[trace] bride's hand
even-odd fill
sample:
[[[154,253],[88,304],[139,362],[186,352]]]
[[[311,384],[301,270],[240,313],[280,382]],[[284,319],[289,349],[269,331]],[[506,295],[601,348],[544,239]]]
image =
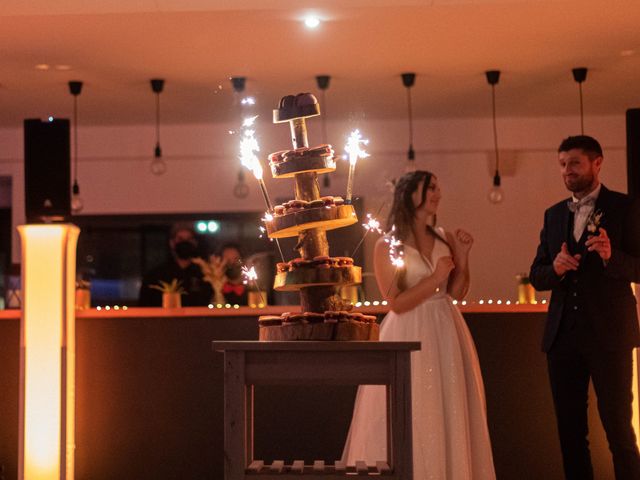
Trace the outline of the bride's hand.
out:
[[[461,229],[457,229],[454,233],[453,238],[454,243],[453,247],[455,252],[460,255],[461,254],[468,254],[473,244],[474,240],[470,233],[466,231]]]
[[[452,256],[443,256],[438,260],[433,274],[436,279],[438,283],[445,281],[449,276],[451,272],[455,267],[455,265]]]

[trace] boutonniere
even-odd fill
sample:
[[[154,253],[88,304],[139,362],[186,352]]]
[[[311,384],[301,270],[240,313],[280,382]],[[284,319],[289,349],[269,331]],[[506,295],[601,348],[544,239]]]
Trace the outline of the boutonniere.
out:
[[[591,234],[596,234],[601,223],[602,218],[604,214],[603,210],[598,209],[593,211],[590,215],[587,221],[587,227],[586,225],[587,231]]]

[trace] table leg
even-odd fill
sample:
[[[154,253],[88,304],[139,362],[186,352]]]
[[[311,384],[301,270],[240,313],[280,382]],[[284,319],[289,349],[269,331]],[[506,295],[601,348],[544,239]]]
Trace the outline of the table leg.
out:
[[[246,447],[246,439],[245,378],[245,353],[241,351],[226,351],[224,361],[224,382],[225,386],[224,395],[224,416],[225,420],[224,429],[224,460],[225,480],[243,480],[247,464]]]
[[[410,357],[409,352],[396,352],[395,357],[395,374],[392,379],[391,390],[391,406],[392,416],[391,420],[393,463],[394,472],[399,480],[413,480],[412,427],[411,403],[412,405],[411,392]]]
[[[246,446],[245,448],[247,464],[251,463],[254,459],[254,385],[246,385],[245,390],[245,415],[246,427],[245,431],[246,439]]]

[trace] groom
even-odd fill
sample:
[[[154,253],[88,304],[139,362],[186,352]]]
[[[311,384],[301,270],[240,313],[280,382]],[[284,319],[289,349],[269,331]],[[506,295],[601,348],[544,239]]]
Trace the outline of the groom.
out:
[[[552,290],[542,347],[547,354],[548,369],[561,445],[566,479],[593,479],[593,474],[587,438],[588,431],[587,412],[588,386],[592,380],[597,397],[598,408],[612,454],[616,479],[640,480],[640,458],[632,425],[632,350],[640,344],[640,335],[635,300],[629,282],[640,282],[640,204],[625,195],[608,189],[598,181],[604,156],[600,144],[593,137],[581,135],[566,138],[558,149],[560,170],[565,186],[573,195],[546,210],[537,253],[531,267],[530,278],[536,290]]]

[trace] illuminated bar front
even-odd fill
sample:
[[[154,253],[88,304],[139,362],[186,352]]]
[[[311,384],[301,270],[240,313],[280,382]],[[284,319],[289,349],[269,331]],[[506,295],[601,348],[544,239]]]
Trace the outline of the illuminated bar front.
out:
[[[22,253],[22,282],[23,304],[20,332],[20,376],[19,449],[18,480],[70,480],[74,479],[75,417],[75,307],[74,303],[76,247],[79,230],[76,226],[68,224],[33,224],[18,227],[21,239]]]

